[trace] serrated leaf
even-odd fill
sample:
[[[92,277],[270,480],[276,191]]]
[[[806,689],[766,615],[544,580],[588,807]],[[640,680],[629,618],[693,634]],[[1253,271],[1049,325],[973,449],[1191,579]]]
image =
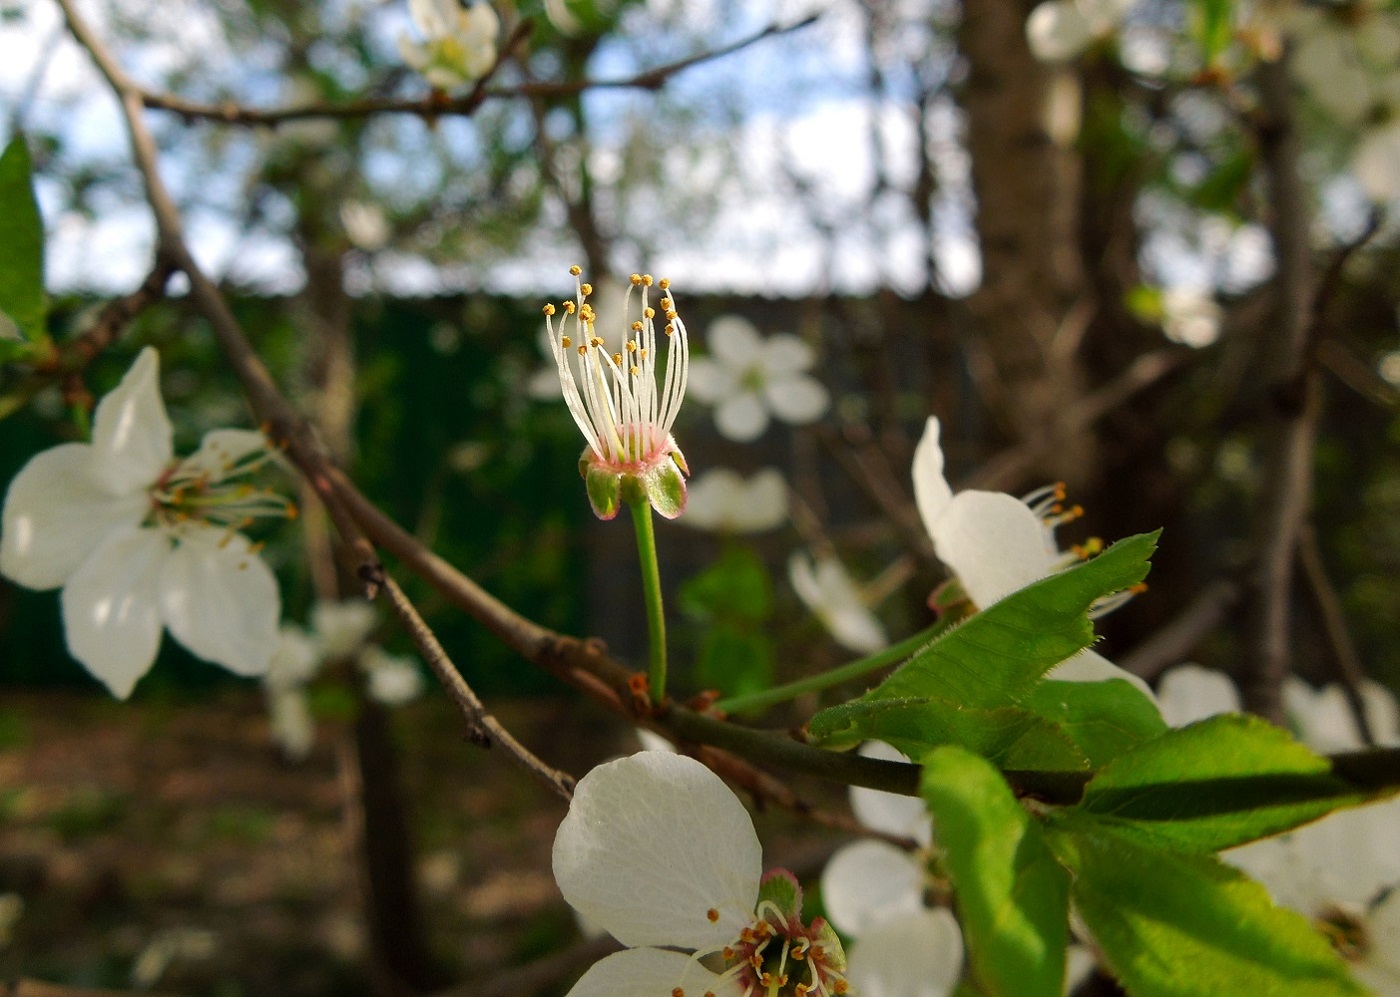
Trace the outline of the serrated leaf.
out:
[[[1277,727],[1255,717],[1227,713],[1169,732],[1124,754],[1103,767],[1088,784],[1077,810],[1118,826],[1121,833],[1148,843],[1187,851],[1212,852],[1280,832],[1315,819],[1339,807],[1357,804],[1371,798],[1332,774],[1330,763]]]
[[[986,997],[1059,997],[1063,986],[1068,929],[1067,921],[1069,878],[1044,841],[1040,826],[1019,804],[996,769],[985,760],[959,747],[940,747],[924,756],[921,794],[929,806],[952,884],[965,938],[971,975]]]
[[[719,689],[727,696],[743,696],[762,691],[771,687],[773,674],[773,651],[771,638],[763,631],[743,628],[724,622],[717,622],[708,626],[705,630],[695,668],[695,679],[705,688]]]
[[[968,707],[998,708],[1019,703],[1050,669],[1089,645],[1094,637],[1087,613],[1094,601],[1142,582],[1148,571],[1158,532],[1120,540],[1097,557],[1014,592],[931,642],[863,698],[868,700],[890,698],[929,698]]]
[[[1360,997],[1368,992],[1353,980],[1330,944],[1302,915],[1275,905],[1264,887],[1214,857],[1153,849],[1084,813],[1063,812],[1052,816],[1047,837],[1059,857],[1074,873],[1071,897],[1109,967],[1132,997],[1201,997],[1205,995],[1286,995],[1290,997]]]
[[[30,158],[24,136],[17,133],[0,156],[0,259],[0,311],[9,316],[29,340],[41,339],[44,334],[47,303],[44,291],[44,229],[32,187]]]
[[[1137,688],[1125,680],[1086,682],[1047,680],[1031,690],[1022,704],[1025,709],[1051,722],[1087,758],[1087,767],[1098,768],[1138,745],[1164,733],[1168,728],[1155,704]]]

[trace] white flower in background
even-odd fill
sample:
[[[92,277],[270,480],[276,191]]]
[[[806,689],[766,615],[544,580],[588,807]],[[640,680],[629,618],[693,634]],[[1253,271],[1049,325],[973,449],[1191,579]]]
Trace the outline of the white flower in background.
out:
[[[14,929],[18,923],[24,911],[24,903],[22,898],[17,892],[0,893],[0,951],[12,942]]]
[[[1320,753],[1331,753],[1365,749],[1366,745],[1357,726],[1353,711],[1342,686],[1331,684],[1316,690],[1297,677],[1291,675],[1285,682],[1282,690],[1286,711],[1301,740]],[[1361,697],[1368,725],[1377,745],[1382,747],[1400,744],[1400,709],[1393,694],[1374,680],[1366,679],[1360,685]]]
[[[540,326],[537,337],[538,347],[545,362],[544,366],[534,371],[528,378],[526,389],[530,397],[543,401],[557,400],[562,397],[562,385],[552,343],[553,336],[547,320]],[[604,329],[623,328],[626,324],[625,319],[626,295],[616,283],[609,283],[595,289],[588,299],[593,312],[595,325]]]
[[[610,345],[596,328],[597,316],[588,300],[594,288],[580,281],[581,268],[573,266],[577,297],[562,304],[564,313],[555,329],[553,303],[544,307],[554,358],[565,401],[587,444],[579,463],[592,509],[601,520],[615,517],[627,492],[637,488],[659,514],[673,520],[685,509],[688,468],[671,432],[686,391],[689,369],[689,351],[686,329],[677,312],[668,279],[655,282],[663,296],[657,303],[663,316],[668,358],[663,382],[658,389],[656,311],[648,302],[653,276],[632,274],[622,307],[619,338]],[[628,323],[633,292],[640,296],[638,317]]]
[[[132,986],[143,990],[151,988],[162,978],[172,965],[181,962],[191,962],[208,960],[216,954],[219,942],[213,932],[202,929],[181,927],[164,929],[156,933],[134,961],[130,976]]]
[[[399,51],[406,64],[423,75],[434,88],[446,91],[460,87],[483,76],[495,64],[500,23],[498,16],[488,2],[478,2],[465,8],[456,0],[408,0],[413,23],[424,39],[420,44],[405,34],[399,37]]]
[[[314,745],[315,731],[305,688],[319,669],[322,659],[316,642],[299,628],[285,624],[280,630],[278,647],[263,678],[263,690],[269,713],[271,733],[287,759],[298,761],[305,759]]]
[[[372,645],[366,647],[358,657],[357,664],[366,677],[368,695],[378,702],[391,707],[404,705],[419,697],[424,692],[425,682],[417,663],[411,658],[389,654],[379,647]]]
[[[312,606],[310,620],[319,659],[324,662],[351,658],[364,646],[375,624],[375,611],[368,601],[361,599],[348,599],[340,601],[320,600]]]
[[[1163,674],[1158,684],[1156,692],[1159,709],[1164,720],[1169,726],[1180,727],[1222,713],[1240,712],[1242,706],[1237,688],[1230,678],[1219,670],[1205,668],[1193,663],[1186,663],[1171,668]]]
[[[715,422],[720,434],[736,442],[751,442],[766,430],[772,415],[795,426],[819,420],[831,403],[828,391],[818,380],[806,373],[816,361],[811,347],[796,335],[780,333],[764,338],[749,321],[733,315],[720,317],[710,324],[706,337],[711,356],[694,360],[691,372],[691,392],[696,398],[715,407]]]
[[[1351,169],[1367,196],[1376,202],[1387,203],[1400,199],[1400,116],[1364,131],[1353,156]],[[1392,114],[1400,115],[1400,102],[1392,106]]]
[[[340,213],[341,223],[347,237],[356,248],[366,252],[373,252],[383,248],[390,238],[391,231],[388,219],[382,207],[376,203],[356,200],[347,200],[341,204]]]
[[[1400,21],[1380,4],[1361,1],[1335,5],[1294,4],[1285,27],[1293,43],[1290,70],[1319,107],[1342,125],[1360,126],[1372,112],[1383,88],[1400,63]]]
[[[581,916],[609,932],[627,948],[596,963],[569,991],[569,997],[660,997],[677,994],[743,997],[792,991],[823,997],[849,992],[844,977],[845,959],[839,939],[820,917],[805,925],[800,916],[801,892],[791,875],[779,869],[762,876],[761,847],[744,806],[715,774],[692,758],[664,752],[643,752],[598,766],[582,778],[553,844],[553,870],[562,894]]]
[[[856,653],[871,654],[888,646],[889,641],[883,625],[865,604],[858,589],[840,562],[833,557],[819,557],[815,561],[802,552],[794,552],[789,561],[789,580],[794,590],[802,601],[842,646]]]
[[[925,906],[928,852],[932,835],[931,821],[922,799],[855,787],[850,792],[852,808],[862,824],[876,831],[913,839],[919,847],[913,854],[883,840],[868,839],[845,845],[832,855],[821,876],[823,902],[833,925],[854,941],[849,951],[848,977],[856,992],[867,997],[943,997],[954,989],[962,973],[963,945],[957,921],[946,908]],[[860,750],[861,756],[906,762],[910,759],[882,742],[867,742]]]
[[[1161,296],[1162,329],[1169,340],[1194,348],[1202,348],[1213,344],[1219,337],[1222,312],[1209,289],[1187,286],[1176,286],[1163,289]]]
[[[1023,501],[1004,493],[967,490],[954,495],[944,475],[944,458],[939,442],[940,424],[936,417],[929,417],[924,434],[915,451],[912,472],[916,504],[940,560],[953,572],[970,601],[981,609],[1080,560],[1081,551],[1059,552],[1053,537],[1053,528],[1078,513],[1061,509],[1059,487],[1040,490]],[[1074,681],[1128,680],[1150,698],[1153,694],[1145,683],[1088,648],[1052,669],[1049,678]],[[1098,609],[1105,611],[1118,603],[1111,601]]]
[[[24,586],[41,590],[62,587],[61,608],[69,652],[119,698],[125,698],[155,660],[163,628],[194,654],[244,676],[264,673],[277,647],[280,598],[276,580],[249,540],[236,530],[256,516],[290,516],[295,510],[285,499],[235,480],[269,462],[273,452],[261,432],[219,429],[206,434],[198,451],[181,461],[173,458],[173,431],[158,388],[159,354],[147,347],[117,387],[97,404],[91,444],[67,443],[39,453],[23,467],[7,490],[0,530],[0,573]]]
[[[1046,0],[1032,11],[1026,23],[1027,40],[1033,54],[1043,62],[1065,62],[1074,59],[1096,42],[1106,38],[1115,32],[1134,0]]]
[[[778,527],[786,521],[788,512],[788,497],[786,483],[778,469],[765,468],[747,479],[727,468],[715,468],[694,479],[688,487],[687,512],[681,522],[694,528],[726,533],[758,533]]]

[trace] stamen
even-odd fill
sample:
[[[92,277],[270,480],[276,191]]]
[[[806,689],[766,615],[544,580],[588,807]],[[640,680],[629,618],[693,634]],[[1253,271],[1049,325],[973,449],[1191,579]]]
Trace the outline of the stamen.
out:
[[[582,267],[578,265],[574,265],[570,267],[569,272],[571,275],[577,277],[581,275],[582,271]]]

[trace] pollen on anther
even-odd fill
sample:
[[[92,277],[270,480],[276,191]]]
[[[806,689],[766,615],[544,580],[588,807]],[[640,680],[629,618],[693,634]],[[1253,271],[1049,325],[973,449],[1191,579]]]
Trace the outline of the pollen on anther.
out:
[[[567,349],[571,347],[571,338],[566,335],[561,337],[561,344],[563,348]]]
[[[577,265],[572,265],[569,270],[570,274],[574,276],[580,276],[582,272],[581,266]]]
[[[551,303],[546,303],[543,308],[544,315],[553,316],[556,312],[555,306]]]
[[[668,289],[671,283],[669,278],[661,278],[658,284],[663,291]]]
[[[627,352],[636,352],[638,349],[638,343],[634,340],[629,340],[626,345]]]
[[[632,365],[629,369],[630,374],[635,377],[639,375],[639,369],[636,365]]]
[[[636,273],[631,274],[629,279],[631,284],[635,286],[639,286],[643,283],[643,279],[641,275]]]
[[[652,286],[654,281],[651,274],[643,274],[641,280],[642,280],[642,284],[648,287]]]
[[[587,297],[593,293],[593,288],[591,284],[586,282],[580,285],[580,290],[583,296]]]
[[[563,307],[566,313],[570,315],[574,314],[576,310],[576,304],[572,301],[563,301]]]
[[[632,323],[631,329],[636,332],[640,332],[644,330],[644,325],[642,321],[638,320]]]
[[[588,348],[587,344],[580,344],[577,348],[577,352],[579,356],[586,356]]]
[[[664,331],[667,336],[671,336],[675,333],[675,328],[673,324],[668,323],[664,328]]]
[[[706,913],[707,919],[712,923],[719,921],[720,914],[718,910],[714,908],[709,908]]]
[[[656,313],[654,308],[648,307],[644,310],[644,317],[649,320],[654,318]]]
[[[604,341],[602,338],[594,336],[590,341],[589,345],[595,347],[600,347],[604,345]]]
[[[680,987],[675,987],[671,992],[671,997],[685,997],[685,993],[684,989]]]
[[[622,354],[620,352],[612,354],[613,363],[618,366],[620,366],[622,362]]]

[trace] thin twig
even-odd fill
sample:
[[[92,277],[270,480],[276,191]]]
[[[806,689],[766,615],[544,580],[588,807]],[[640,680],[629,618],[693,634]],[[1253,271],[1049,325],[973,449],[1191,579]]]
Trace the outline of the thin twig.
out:
[[[1367,677],[1346,622],[1341,601],[1326,571],[1315,528],[1308,522],[1301,531],[1297,551],[1307,588],[1321,619],[1334,664],[1364,743],[1371,747],[1377,744],[1365,707],[1361,686]]]
[[[1201,641],[1223,625],[1238,608],[1243,596],[1243,586],[1234,578],[1220,578],[1206,585],[1178,614],[1173,620],[1116,660],[1120,667],[1148,681],[1152,681],[1168,667],[1184,662]]]

